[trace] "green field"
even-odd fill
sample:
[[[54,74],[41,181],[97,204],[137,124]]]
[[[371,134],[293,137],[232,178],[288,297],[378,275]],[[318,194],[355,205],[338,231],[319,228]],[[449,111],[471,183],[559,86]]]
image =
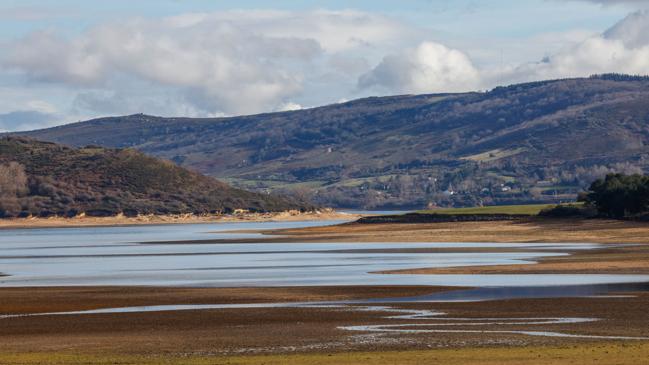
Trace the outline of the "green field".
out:
[[[543,209],[555,207],[557,204],[534,204],[530,205],[513,205],[491,206],[480,207],[458,208],[444,208],[438,209],[417,211],[417,213],[424,214],[495,214],[530,215],[538,215]],[[571,203],[573,206],[579,203]]]

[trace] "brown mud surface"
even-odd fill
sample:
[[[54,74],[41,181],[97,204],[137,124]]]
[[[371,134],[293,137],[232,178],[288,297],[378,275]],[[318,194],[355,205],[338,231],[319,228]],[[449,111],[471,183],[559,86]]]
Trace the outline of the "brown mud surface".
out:
[[[135,306],[187,304],[265,303],[314,301],[328,301],[420,295],[456,289],[450,288],[415,286],[406,286],[392,287],[384,286],[296,287],[266,288],[205,288],[139,287],[44,287],[0,288],[0,315],[9,314],[41,313]]]
[[[373,351],[502,346],[509,347],[590,343],[604,340],[534,336],[491,332],[406,334],[398,333],[370,333],[341,330],[340,326],[377,324],[454,323],[452,330],[504,331],[512,330],[553,331],[584,335],[649,337],[649,293],[639,293],[631,297],[615,298],[576,298],[517,300],[469,303],[421,303],[399,304],[397,308],[434,310],[447,313],[435,321],[387,318],[395,314],[388,311],[356,311],[349,308],[263,308],[200,310],[105,314],[53,315],[0,319],[0,354],[54,351],[67,351],[86,354],[113,353],[139,355],[218,355],[310,352]],[[0,314],[46,312],[138,305],[204,303],[247,303],[271,301],[293,301],[392,296],[407,296],[446,290],[441,288],[408,287],[334,287],[322,288],[222,289],[134,288],[56,288],[0,289]],[[510,319],[542,318],[547,317],[596,317],[599,321],[574,324],[519,325]],[[501,318],[503,324],[457,325],[453,318],[483,322],[482,318]],[[443,325],[431,328],[450,328]]]

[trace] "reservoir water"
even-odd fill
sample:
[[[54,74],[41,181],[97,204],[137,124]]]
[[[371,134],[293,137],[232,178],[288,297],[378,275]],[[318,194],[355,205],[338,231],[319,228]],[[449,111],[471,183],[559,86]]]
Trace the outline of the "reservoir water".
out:
[[[336,224],[341,222],[238,223],[144,226],[7,230],[0,231],[0,272],[8,276],[0,277],[0,287],[35,286],[128,285],[228,287],[249,286],[369,285],[415,285],[480,287],[569,286],[649,282],[649,276],[643,275],[392,275],[374,273],[380,271],[415,268],[510,264],[532,264],[541,257],[567,255],[569,251],[599,247],[591,244],[504,244],[468,243],[213,243],[214,239],[253,239],[262,236],[248,231]],[[478,252],[480,248],[507,248],[498,252]],[[173,241],[191,241],[191,244],[177,244]],[[461,252],[448,252],[453,248],[462,248]]]

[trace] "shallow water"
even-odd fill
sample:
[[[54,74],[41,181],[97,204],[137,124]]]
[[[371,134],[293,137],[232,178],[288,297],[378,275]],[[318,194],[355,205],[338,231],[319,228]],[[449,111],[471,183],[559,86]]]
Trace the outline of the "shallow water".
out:
[[[599,245],[581,244],[496,244],[474,243],[248,243],[244,244],[208,243],[175,244],[158,242],[250,238],[257,238],[260,234],[232,232],[238,230],[273,229],[314,226],[340,223],[335,221],[324,222],[238,223],[51,229],[6,230],[0,231],[0,271],[11,276],[0,278],[0,286],[152,285],[161,286],[200,286],[223,287],[250,286],[359,285],[516,286],[582,285],[604,283],[649,282],[649,276],[635,275],[393,275],[371,274],[378,271],[430,267],[445,267],[508,264],[530,264],[542,257],[567,255],[566,251],[595,248]],[[512,248],[512,252],[420,252],[421,249],[446,249],[454,247],[466,249],[491,247]]]
[[[492,287],[481,287],[477,288],[434,293],[427,295],[408,297],[369,299],[362,303],[406,303],[429,302],[466,302],[511,299],[552,298],[575,297],[608,298],[625,297],[624,293],[643,292],[649,292],[649,282],[627,282],[625,283],[570,285],[552,285],[540,286],[536,285],[522,286]]]
[[[568,324],[572,325],[598,321],[598,318],[570,317],[484,318],[463,318],[447,317],[445,313],[436,311],[412,309],[400,309],[383,306],[368,306],[364,307],[352,307],[352,310],[373,311],[398,313],[400,314],[383,317],[388,319],[399,320],[413,320],[417,322],[412,323],[342,326],[338,328],[349,331],[374,332],[385,334],[406,334],[447,333],[479,334],[483,335],[508,334],[549,337],[556,337],[603,340],[647,340],[647,337],[622,336],[610,335],[593,335],[552,331],[530,330],[536,326]],[[519,326],[527,328],[519,329],[510,329]],[[477,326],[481,329],[471,329]]]
[[[386,319],[404,321],[416,321],[411,323],[385,324],[372,324],[337,327],[342,330],[370,333],[393,334],[457,333],[486,335],[509,334],[532,336],[609,340],[647,340],[647,337],[622,336],[614,335],[593,335],[552,331],[530,330],[538,326],[567,324],[572,325],[590,322],[599,321],[598,318],[574,317],[522,317],[500,318],[475,318],[449,317],[443,312],[425,309],[409,309],[397,308],[392,306],[358,305],[345,304],[341,302],[323,302],[319,303],[268,303],[246,304],[221,304],[138,306],[134,307],[110,308],[78,311],[7,315],[0,315],[0,320],[15,319],[40,316],[71,316],[101,314],[115,314],[171,311],[237,309],[268,308],[325,308],[333,310],[365,311],[391,313]],[[517,326],[522,329],[510,329]]]
[[[646,338],[617,336],[595,336],[573,332],[546,331],[543,326],[561,324],[576,325],[599,320],[595,318],[454,318],[433,310],[395,308],[401,303],[479,301],[524,298],[585,297],[619,297],[630,292],[649,291],[649,275],[567,275],[563,274],[495,275],[392,275],[371,273],[380,271],[428,267],[443,267],[510,264],[531,264],[543,257],[568,255],[571,251],[596,249],[603,245],[586,244],[402,243],[213,243],[213,239],[259,238],[261,234],[236,232],[240,230],[273,229],[314,226],[339,222],[288,222],[284,223],[242,223],[20,230],[0,230],[0,271],[11,275],[0,279],[0,287],[35,286],[118,285],[201,286],[224,287],[249,286],[354,285],[418,285],[474,287],[420,296],[409,297],[327,302],[242,304],[185,304],[108,308],[80,311],[10,315],[0,315],[0,321],[36,316],[94,315],[146,312],[262,308],[328,308],[339,310],[386,312],[386,318],[400,322],[392,324],[367,324],[359,326],[340,326],[342,330],[382,335],[441,333],[459,333],[493,335],[505,334],[592,339],[641,340]],[[502,252],[470,252],[471,248],[505,248]],[[188,244],[176,244],[171,241],[193,241]],[[462,248],[463,252],[448,252],[453,248]],[[426,253],[423,249],[438,250]]]

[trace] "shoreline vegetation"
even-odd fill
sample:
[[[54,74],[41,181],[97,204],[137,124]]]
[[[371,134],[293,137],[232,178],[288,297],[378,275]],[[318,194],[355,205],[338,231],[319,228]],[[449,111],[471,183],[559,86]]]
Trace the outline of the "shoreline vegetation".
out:
[[[332,209],[321,209],[305,212],[294,210],[279,212],[238,212],[231,214],[207,214],[203,215],[189,214],[165,215],[141,215],[130,217],[122,214],[108,217],[92,217],[81,215],[69,218],[56,216],[50,217],[4,218],[0,220],[0,229],[50,228],[107,226],[150,225],[173,224],[196,224],[219,223],[256,222],[308,221],[329,220],[356,220],[362,216],[358,214],[339,212]]]
[[[504,221],[516,220],[535,217],[542,218],[596,218],[589,212],[593,210],[582,202],[575,202],[573,203],[550,204],[506,205],[457,208],[443,208],[428,210],[421,210],[406,214],[374,216],[361,217],[358,222],[365,224],[388,223],[434,223],[459,222]]]

